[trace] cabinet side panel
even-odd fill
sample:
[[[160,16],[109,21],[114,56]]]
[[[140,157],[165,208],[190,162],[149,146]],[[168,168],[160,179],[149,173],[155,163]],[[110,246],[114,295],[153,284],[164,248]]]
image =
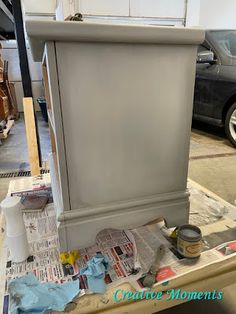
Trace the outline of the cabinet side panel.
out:
[[[156,45],[132,44],[57,42],[56,47],[58,62],[58,73],[60,85],[61,99],[70,192],[70,197],[72,209],[76,209],[83,205],[93,205],[110,202],[123,201],[159,194],[185,190],[186,186],[194,84],[195,70],[196,47],[189,45]]]
[[[55,165],[55,169],[57,173],[59,186],[61,191],[62,204],[62,208],[58,210],[63,211],[70,210],[70,206],[68,186],[68,179],[65,149],[64,140],[63,124],[61,110],[61,105],[59,85],[58,81],[57,64],[56,56],[55,51],[55,46],[54,42],[47,42],[45,46],[45,61],[47,69],[49,91],[50,101],[51,101],[50,106],[51,118],[49,119],[53,126],[51,130],[54,134],[55,143],[53,143],[55,148],[55,156],[54,161]],[[53,197],[59,197],[58,196]]]

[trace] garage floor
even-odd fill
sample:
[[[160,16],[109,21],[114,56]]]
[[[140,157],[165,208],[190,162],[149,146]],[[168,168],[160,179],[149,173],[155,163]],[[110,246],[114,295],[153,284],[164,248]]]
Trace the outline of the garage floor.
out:
[[[212,191],[227,201],[235,205],[236,195],[236,151],[225,137],[224,131],[218,128],[208,126],[199,122],[193,122],[190,151],[189,172],[189,177],[201,185]],[[223,300],[219,301],[192,301],[161,312],[161,314],[196,314],[203,313],[226,314],[236,314],[236,301],[235,297],[236,293],[236,284],[235,284],[222,290],[223,292]]]
[[[223,131],[216,128],[210,127],[203,124],[194,122],[192,130],[189,169],[189,177],[195,181],[213,192],[232,204],[235,204],[236,196],[236,149],[232,147],[225,137]],[[29,165],[27,159],[27,146],[25,136],[24,123],[22,117],[16,124],[12,130],[8,139],[1,144],[0,149],[0,173],[3,173],[22,170],[29,170]],[[190,313],[194,314],[200,313],[213,312],[216,314],[236,314],[236,284],[223,290],[224,296],[222,301],[216,301],[190,302],[162,312],[162,314],[167,314]],[[41,115],[38,113],[38,124],[40,132],[42,154],[43,160],[46,160],[47,153],[50,149],[49,134],[48,126],[42,119]],[[3,199],[7,192],[9,181],[13,178],[0,178],[0,201]]]
[[[223,130],[218,128],[208,126],[204,124],[194,122],[193,125],[191,140],[189,171],[189,177],[200,184],[213,192],[230,203],[235,204],[236,196],[236,150],[225,137]]]
[[[26,171],[30,170],[28,159],[27,144],[23,117],[21,117],[15,124],[11,130],[6,140],[3,140],[0,146],[0,174],[21,171]],[[49,129],[47,124],[42,118],[41,114],[39,112],[37,118],[40,136],[41,149],[42,155],[42,161],[47,160],[47,155],[50,150],[51,145],[49,138]],[[0,178],[0,201],[4,198],[7,192],[9,181],[14,178]]]

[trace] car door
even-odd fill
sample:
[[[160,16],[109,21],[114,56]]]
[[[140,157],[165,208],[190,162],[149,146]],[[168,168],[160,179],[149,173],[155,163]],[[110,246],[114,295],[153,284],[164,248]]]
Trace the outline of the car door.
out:
[[[214,96],[216,92],[217,85],[217,81],[219,77],[219,67],[218,60],[217,56],[210,45],[206,42],[199,46],[198,52],[209,50],[214,52],[214,56],[215,62],[214,64],[206,63],[197,63],[196,68],[195,94],[194,97],[194,106],[193,113],[194,117],[203,119],[208,117],[212,117],[214,110]]]

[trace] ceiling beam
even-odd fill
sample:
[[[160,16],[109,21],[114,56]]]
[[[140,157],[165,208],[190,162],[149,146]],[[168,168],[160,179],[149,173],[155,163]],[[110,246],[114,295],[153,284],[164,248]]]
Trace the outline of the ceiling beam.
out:
[[[0,8],[13,23],[14,23],[14,19],[12,14],[9,10],[5,4],[2,0],[0,0]]]
[[[0,33],[0,40],[6,40],[6,38],[2,35]]]

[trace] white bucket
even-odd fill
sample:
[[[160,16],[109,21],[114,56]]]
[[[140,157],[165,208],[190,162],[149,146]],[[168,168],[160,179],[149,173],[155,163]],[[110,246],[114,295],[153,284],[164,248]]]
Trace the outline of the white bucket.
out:
[[[1,202],[1,207],[3,211],[5,217],[6,223],[6,230],[7,244],[9,248],[12,259],[12,261],[17,263],[26,260],[30,254],[28,244],[26,233],[25,224],[24,226],[23,216],[21,208],[21,198],[16,196],[12,197],[8,196]]]
[[[7,236],[6,241],[7,245],[9,248],[11,257],[13,262],[17,263],[25,261],[29,256],[30,255],[28,243],[27,239],[26,232],[22,234],[17,236]]]

